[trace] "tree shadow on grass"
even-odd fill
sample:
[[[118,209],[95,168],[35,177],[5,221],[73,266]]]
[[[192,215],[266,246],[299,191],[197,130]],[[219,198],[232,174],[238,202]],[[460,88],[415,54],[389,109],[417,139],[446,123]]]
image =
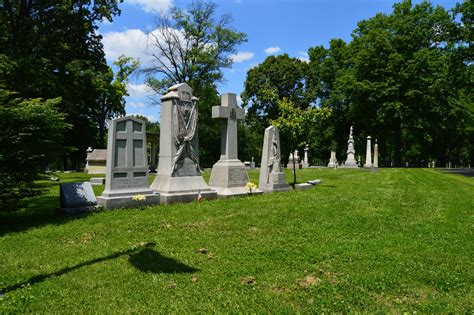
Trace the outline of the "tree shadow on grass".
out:
[[[142,272],[153,273],[193,273],[200,270],[186,265],[172,258],[167,257],[162,255],[158,252],[150,248],[145,248],[136,253],[132,253],[129,258],[129,262],[136,268]]]
[[[200,270],[189,266],[188,266],[172,258],[167,257],[151,249],[155,244],[155,242],[149,242],[102,257],[97,258],[77,264],[73,266],[66,267],[55,272],[37,275],[23,281],[0,289],[0,296],[6,293],[20,289],[28,285],[34,285],[45,281],[53,277],[61,276],[77,269],[97,263],[117,258],[126,255],[130,255],[129,261],[138,269],[143,272],[164,273],[192,273]]]

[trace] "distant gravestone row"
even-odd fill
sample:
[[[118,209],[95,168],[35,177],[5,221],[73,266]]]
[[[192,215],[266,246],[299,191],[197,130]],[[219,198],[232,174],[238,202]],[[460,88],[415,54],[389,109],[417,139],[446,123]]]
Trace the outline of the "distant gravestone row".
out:
[[[351,126],[349,136],[348,143],[347,156],[346,160],[342,165],[338,165],[335,151],[331,150],[330,158],[327,167],[330,168],[344,167],[345,168],[357,168],[361,166],[360,157],[358,163],[355,159],[355,148],[353,136],[353,126]],[[373,159],[372,163],[372,153],[371,138],[369,135],[367,138],[366,155],[366,159],[365,163],[362,167],[369,169],[378,170],[378,147],[377,140],[375,140]]]

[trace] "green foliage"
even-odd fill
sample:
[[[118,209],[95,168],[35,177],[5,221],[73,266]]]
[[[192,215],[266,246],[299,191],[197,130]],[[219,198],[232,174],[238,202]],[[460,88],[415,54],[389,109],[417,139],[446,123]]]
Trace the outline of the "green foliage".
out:
[[[65,120],[65,116],[58,111],[58,104],[62,101],[58,99],[44,100],[38,99],[26,100],[15,98],[16,94],[0,89],[0,123],[2,130],[0,137],[0,212],[17,210],[23,199],[37,195],[41,193],[40,187],[33,182],[39,178],[38,173],[44,170],[48,160],[63,153],[62,140],[64,131],[71,127]]]
[[[472,215],[474,207],[474,184],[473,179],[426,169],[381,169],[378,173],[338,169],[298,169],[298,177],[301,182],[316,178],[323,179],[322,184],[309,190],[193,203],[99,212],[90,215],[66,218],[54,216],[54,208],[58,207],[59,184],[51,181],[41,183],[50,189],[46,195],[31,200],[29,211],[0,215],[0,250],[2,254],[0,278],[0,313],[147,313],[151,310],[166,313],[227,313],[231,310],[254,313],[379,313],[449,313],[460,314],[469,313],[474,307],[472,296],[473,263],[472,259],[473,243]],[[86,180],[93,175],[73,173],[59,175],[61,182]],[[249,171],[251,182],[258,183],[258,172]],[[287,180],[291,179],[291,172],[286,172]]]
[[[14,68],[9,77],[2,77],[6,89],[17,92],[19,97],[26,99],[34,98],[51,99],[60,97],[59,111],[66,114],[67,122],[74,126],[64,134],[64,141],[76,149],[68,154],[73,168],[78,167],[78,162],[84,160],[85,150],[88,146],[100,146],[103,141],[103,128],[98,135],[99,126],[103,127],[103,123],[108,116],[122,112],[117,87],[113,85],[112,72],[106,64],[101,39],[101,35],[97,33],[98,23],[105,19],[112,20],[113,16],[120,13],[118,6],[120,0],[82,1],[56,1],[4,0],[0,12],[0,51],[10,59]]]
[[[456,165],[474,164],[473,104],[474,100],[472,46],[472,1],[465,1],[458,4],[450,11],[425,1],[415,5],[409,0],[405,0],[394,5],[391,14],[378,14],[372,18],[359,22],[352,35],[352,41],[347,44],[341,39],[331,40],[328,48],[321,46],[309,48],[310,63],[299,65],[297,61],[286,56],[269,57],[265,62],[248,71],[243,99],[249,108],[249,114],[262,118],[269,117],[273,119],[281,115],[280,110],[264,90],[278,88],[279,100],[287,96],[295,106],[303,108],[311,104],[332,110],[332,116],[316,125],[305,136],[310,144],[311,156],[326,160],[330,149],[337,143],[338,156],[344,156],[349,126],[354,125],[357,152],[365,152],[365,137],[369,135],[379,140],[379,145],[382,165],[400,165],[402,161],[414,165],[426,165],[427,160],[436,160],[439,165],[451,160]]]
[[[147,84],[158,94],[162,94],[172,85],[184,82],[188,83],[193,89],[193,94],[199,98],[199,120],[200,158],[203,167],[210,167],[220,157],[220,143],[215,140],[220,138],[219,125],[211,116],[212,106],[218,105],[220,101],[215,84],[222,81],[223,77],[222,69],[232,65],[231,54],[236,52],[236,47],[246,41],[246,34],[235,31],[231,26],[232,19],[230,13],[218,17],[216,11],[216,4],[209,1],[197,1],[192,3],[185,9],[173,7],[170,14],[157,16],[156,31],[149,34],[152,38],[154,60],[152,66],[145,66],[143,71],[147,76]]]

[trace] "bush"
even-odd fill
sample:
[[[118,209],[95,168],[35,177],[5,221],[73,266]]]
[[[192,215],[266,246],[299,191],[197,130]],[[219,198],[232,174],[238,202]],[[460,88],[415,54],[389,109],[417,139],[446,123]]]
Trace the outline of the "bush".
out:
[[[0,135],[0,211],[12,211],[19,208],[23,199],[37,195],[41,193],[40,187],[33,182],[38,179],[46,164],[47,158],[64,153],[64,148],[62,144],[63,132],[71,126],[64,121],[65,116],[57,110],[57,104],[61,102],[61,98],[46,100],[37,99],[27,100],[15,98],[15,93],[0,89],[0,124],[2,128]]]

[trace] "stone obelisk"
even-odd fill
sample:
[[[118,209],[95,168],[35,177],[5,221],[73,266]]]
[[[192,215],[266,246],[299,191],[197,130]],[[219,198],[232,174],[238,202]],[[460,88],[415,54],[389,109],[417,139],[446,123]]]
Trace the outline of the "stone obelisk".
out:
[[[378,148],[377,139],[375,140],[374,151],[374,155],[373,166],[374,168],[378,168],[379,167],[378,162]]]
[[[336,152],[337,151],[331,150],[331,154],[329,162],[327,166],[328,167],[332,168],[337,167],[337,163]]]
[[[347,157],[344,167],[349,168],[356,168],[358,167],[357,163],[355,159],[355,153],[353,135],[353,126],[351,126],[350,129],[350,133],[348,142]]]
[[[364,168],[372,168],[372,162],[371,145],[371,138],[369,135],[367,138],[366,155],[366,160],[364,166]]]

